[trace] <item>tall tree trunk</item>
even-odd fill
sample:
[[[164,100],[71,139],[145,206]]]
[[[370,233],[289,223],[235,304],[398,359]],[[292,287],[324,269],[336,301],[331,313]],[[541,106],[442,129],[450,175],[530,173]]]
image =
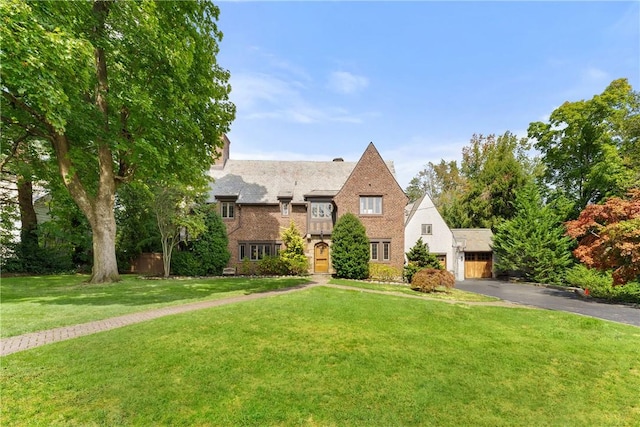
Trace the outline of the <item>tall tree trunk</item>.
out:
[[[93,265],[90,283],[106,283],[120,281],[115,251],[116,225],[113,204],[107,200],[97,199],[93,207],[95,214],[90,222],[92,233],[93,255]]]
[[[37,223],[37,218],[33,203],[33,194],[32,181],[23,177],[19,177],[17,182],[18,198],[21,222],[21,243],[24,248],[38,246]]]

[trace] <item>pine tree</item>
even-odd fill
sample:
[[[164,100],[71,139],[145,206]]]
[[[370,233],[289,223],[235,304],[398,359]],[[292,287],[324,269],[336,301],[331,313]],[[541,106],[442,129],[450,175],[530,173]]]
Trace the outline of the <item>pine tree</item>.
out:
[[[198,260],[203,275],[220,275],[230,259],[230,254],[228,248],[228,238],[226,228],[220,216],[214,207],[205,207],[205,223],[206,231],[200,235],[198,239],[192,243],[192,250],[196,259]]]
[[[366,229],[357,217],[350,212],[341,216],[337,221],[333,230],[332,237],[332,264],[337,276],[342,278],[357,279],[366,279],[369,275],[370,243],[366,233]]]
[[[566,236],[561,220],[551,207],[544,205],[537,189],[534,185],[528,185],[517,193],[515,205],[515,217],[498,225],[492,246],[497,257],[497,269],[501,271],[518,273],[528,280],[543,283],[559,283],[563,281],[565,271],[571,263],[571,239]]]

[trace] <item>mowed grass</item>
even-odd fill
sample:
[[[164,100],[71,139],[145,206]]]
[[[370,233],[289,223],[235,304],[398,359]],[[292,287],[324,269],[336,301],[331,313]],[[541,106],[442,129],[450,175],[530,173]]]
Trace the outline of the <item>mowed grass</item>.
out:
[[[500,301],[499,298],[463,291],[454,288],[450,289],[440,288],[436,292],[424,293],[412,290],[409,284],[395,283],[380,283],[374,282],[343,279],[332,279],[328,282],[331,284],[346,286],[379,292],[395,293],[428,299],[434,299],[464,302],[491,302]]]
[[[1,315],[0,320],[0,337],[8,337],[36,331],[77,324],[157,308],[205,300],[212,300],[285,288],[307,283],[308,279],[299,277],[281,278],[244,278],[240,277],[220,278],[150,279],[132,275],[123,275],[121,282],[101,285],[90,285],[86,283],[89,277],[85,275],[56,275],[54,276],[38,276],[2,278],[0,284]]]
[[[488,425],[636,426],[640,424],[640,385],[640,328],[560,312],[454,304],[322,287],[176,315],[2,357],[2,425],[104,425],[327,426]]]

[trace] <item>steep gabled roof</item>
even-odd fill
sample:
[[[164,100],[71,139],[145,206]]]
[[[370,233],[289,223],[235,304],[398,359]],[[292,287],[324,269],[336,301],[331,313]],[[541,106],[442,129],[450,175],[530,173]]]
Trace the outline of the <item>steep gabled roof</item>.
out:
[[[228,197],[237,198],[237,203],[243,204],[277,204],[280,199],[288,199],[293,203],[301,203],[305,201],[305,196],[330,197],[338,193],[355,167],[356,162],[332,161],[274,161],[252,160],[237,160],[229,159],[222,168],[214,168],[210,169],[210,175],[214,180],[210,187],[209,200],[213,202],[215,198]],[[387,166],[393,171],[393,164],[389,162]]]

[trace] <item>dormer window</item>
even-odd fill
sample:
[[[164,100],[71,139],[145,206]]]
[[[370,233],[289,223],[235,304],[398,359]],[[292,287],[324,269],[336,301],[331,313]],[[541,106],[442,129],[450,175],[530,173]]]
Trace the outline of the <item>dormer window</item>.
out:
[[[227,219],[233,219],[234,217],[235,206],[235,202],[225,201],[221,202],[220,201],[221,216],[222,218]]]
[[[281,207],[281,215],[284,217],[288,217],[289,215],[290,203],[287,201],[281,201],[280,205]]]

